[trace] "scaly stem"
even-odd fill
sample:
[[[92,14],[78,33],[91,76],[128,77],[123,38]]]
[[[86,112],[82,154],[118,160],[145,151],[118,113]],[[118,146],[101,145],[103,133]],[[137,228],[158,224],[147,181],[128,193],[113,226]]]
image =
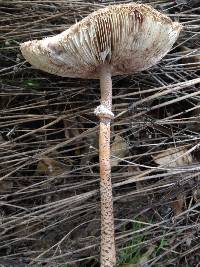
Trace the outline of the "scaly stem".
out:
[[[111,112],[112,104],[112,85],[111,74],[109,65],[102,65],[100,68],[100,77],[101,99],[101,104],[99,112],[97,110],[96,113],[100,118],[99,148],[100,174],[100,185],[101,207],[101,267],[111,267],[115,266],[116,262],[115,242],[114,231],[113,205],[111,174],[110,147],[110,123],[112,115],[112,110]]]

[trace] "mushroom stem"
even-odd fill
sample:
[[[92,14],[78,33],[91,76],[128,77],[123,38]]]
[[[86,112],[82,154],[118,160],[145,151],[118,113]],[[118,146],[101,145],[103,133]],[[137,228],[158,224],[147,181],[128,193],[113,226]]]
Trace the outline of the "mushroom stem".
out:
[[[101,99],[101,105],[97,108],[96,113],[100,119],[99,147],[100,174],[100,185],[101,207],[101,267],[111,267],[115,266],[116,262],[115,242],[114,231],[113,205],[111,174],[110,149],[110,124],[111,120],[114,116],[111,110],[112,108],[112,83],[110,65],[101,65],[100,68],[100,77]]]

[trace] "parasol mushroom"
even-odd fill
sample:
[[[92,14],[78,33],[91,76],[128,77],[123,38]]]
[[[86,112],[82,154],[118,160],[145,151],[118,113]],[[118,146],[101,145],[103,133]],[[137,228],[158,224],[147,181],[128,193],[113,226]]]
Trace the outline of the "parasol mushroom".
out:
[[[96,108],[95,113],[100,119],[99,149],[100,171],[101,220],[101,267],[113,267],[116,263],[112,192],[110,154],[110,123],[114,116],[112,112],[112,82],[111,77],[117,75],[132,74],[136,72],[144,70],[156,64],[162,57],[166,55],[176,40],[181,29],[181,25],[177,22],[173,22],[169,17],[158,12],[148,5],[132,3],[130,4],[122,4],[110,6],[99,10],[91,14],[65,31],[55,36],[46,38],[41,40],[35,40],[26,42],[21,45],[21,51],[25,58],[36,68],[50,73],[65,77],[92,79],[100,79],[101,99],[101,104]]]

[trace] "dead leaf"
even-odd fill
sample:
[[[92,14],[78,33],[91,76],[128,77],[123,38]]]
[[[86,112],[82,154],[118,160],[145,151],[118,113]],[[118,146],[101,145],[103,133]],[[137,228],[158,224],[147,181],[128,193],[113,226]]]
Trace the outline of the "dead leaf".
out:
[[[128,151],[129,147],[127,143],[124,138],[119,135],[116,135],[114,141],[111,146],[111,163],[112,167],[117,166],[118,166],[119,162],[124,158]]]
[[[134,173],[135,174],[141,172],[140,168],[137,166],[133,165],[129,165],[128,168],[128,172],[130,173]]]
[[[151,255],[155,250],[156,249],[156,245],[151,245],[147,248],[149,249],[143,254],[138,263],[138,266],[142,267],[146,266],[144,267],[150,266],[147,264],[146,263],[149,259]]]
[[[2,193],[6,193],[10,192],[13,187],[13,182],[11,181],[6,180],[2,180],[0,183],[0,195]]]
[[[141,173],[142,172],[138,166],[130,165],[128,167],[128,172],[130,173],[134,173],[132,174],[137,175]],[[143,181],[138,181],[134,182],[136,183],[136,189],[139,190],[144,188],[144,186],[145,186]]]
[[[184,64],[188,64],[184,66],[186,67],[193,68],[199,68],[200,66],[200,58],[199,51],[197,55],[196,55],[191,51],[194,51],[194,49],[191,49],[185,46],[181,46],[180,49],[183,52],[185,52],[185,57],[182,58],[182,63]]]
[[[39,174],[44,174],[44,173],[50,176],[54,176],[59,175],[65,172],[66,171],[71,169],[71,165],[67,165],[58,161],[55,160],[51,158],[42,158],[38,163],[36,173]]]
[[[171,148],[167,149],[163,152],[159,153],[155,156],[152,156],[152,157],[157,164],[160,165],[167,167],[175,167],[188,165],[192,164],[193,160],[193,159],[190,153],[188,155],[187,151],[189,151],[185,148],[181,147],[179,148]]]
[[[200,187],[196,189],[195,189],[193,193],[193,196],[196,203],[200,202]]]
[[[126,264],[120,265],[117,267],[147,267],[149,266],[148,263],[147,263],[151,255],[155,250],[156,249],[156,245],[150,245],[148,248],[148,249],[141,257],[138,262],[139,263],[133,264]]]
[[[171,204],[171,206],[173,210],[175,216],[176,216],[182,213],[185,205],[185,195],[183,193],[179,193],[176,198],[176,200],[174,200]]]
[[[79,121],[76,117],[72,119],[74,120],[72,121],[64,119],[63,118],[64,127],[65,137],[68,139],[72,138],[79,135],[82,131],[82,127],[83,127],[81,123],[80,121],[79,123]]]
[[[187,126],[189,130],[197,132],[200,132],[200,104],[199,100],[196,104],[196,108],[192,111],[192,118],[193,116],[192,120]]]
[[[191,247],[191,244],[195,237],[193,232],[189,230],[187,231],[186,231],[184,235],[185,243],[188,248]]]
[[[83,166],[88,165],[92,160],[95,155],[96,151],[98,148],[99,144],[98,133],[94,132],[92,132],[84,138],[85,144],[87,144],[84,148],[79,155],[82,154],[86,155],[85,156],[81,158],[81,162],[80,165]]]

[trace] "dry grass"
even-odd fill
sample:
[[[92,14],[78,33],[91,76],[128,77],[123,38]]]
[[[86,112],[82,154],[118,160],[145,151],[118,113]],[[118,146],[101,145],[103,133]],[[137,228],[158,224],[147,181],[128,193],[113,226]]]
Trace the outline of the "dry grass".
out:
[[[46,1],[42,0],[32,1],[7,1],[0,3],[0,77],[1,83],[0,100],[0,225],[1,229],[0,242],[0,263],[10,267],[14,262],[20,266],[39,266],[39,263],[47,263],[47,266],[63,266],[64,262],[84,262],[84,266],[98,266],[100,224],[99,197],[98,150],[98,121],[92,112],[99,102],[100,93],[98,81],[61,78],[32,69],[24,60],[19,50],[19,42],[55,34],[63,30],[92,11],[115,2],[111,1],[76,1],[70,0]],[[195,266],[200,260],[198,252],[200,246],[198,240],[200,195],[199,182],[200,96],[199,86],[200,60],[200,44],[199,31],[200,9],[197,1],[166,1],[140,1],[150,3],[155,7],[183,23],[184,29],[174,48],[158,65],[147,71],[129,77],[117,77],[113,79],[114,111],[116,117],[112,125],[112,141],[115,136],[120,136],[126,144],[126,150],[116,154],[114,159],[121,158],[113,169],[112,177],[114,193],[116,237],[119,257],[126,246],[135,246],[141,249],[141,255],[145,254],[149,247],[156,246],[153,251],[145,260],[149,266]],[[159,154],[179,146],[186,160],[175,159],[173,165],[165,163],[166,157]],[[132,227],[136,221],[143,225],[138,231]],[[144,237],[138,242],[134,241],[137,236]],[[154,158],[157,156],[165,160],[161,162]],[[93,257],[97,261],[88,261]]]

